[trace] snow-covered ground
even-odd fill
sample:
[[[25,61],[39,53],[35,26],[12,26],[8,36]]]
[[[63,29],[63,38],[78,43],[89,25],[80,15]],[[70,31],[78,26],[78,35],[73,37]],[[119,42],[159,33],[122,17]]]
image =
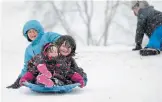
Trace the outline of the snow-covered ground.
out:
[[[106,47],[85,47],[83,48],[79,47],[77,51],[78,53],[76,56],[78,65],[84,69],[88,76],[88,83],[86,87],[82,89],[78,88],[74,89],[71,93],[63,94],[44,94],[33,92],[27,88],[23,87],[17,90],[9,89],[4,88],[13,82],[16,78],[22,66],[23,60],[22,62],[23,57],[21,52],[10,53],[9,51],[4,52],[2,56],[3,60],[2,61],[2,102],[37,102],[35,101],[43,102],[47,101],[52,102],[50,101],[59,102],[70,102],[68,101],[75,102],[162,102],[162,96],[161,98],[162,90],[162,62],[161,64],[162,55],[146,57],[142,57],[136,52],[131,51],[132,47],[117,45]]]
[[[71,93],[65,94],[44,94],[33,92],[27,88],[23,87],[17,90],[9,89],[4,88],[13,83],[19,74],[23,67],[24,53],[25,49],[28,44],[26,39],[22,35],[22,29],[24,24],[29,18],[29,10],[25,11],[20,10],[18,11],[12,7],[22,4],[18,2],[13,3],[11,2],[7,2],[2,4],[2,45],[1,50],[2,68],[1,66],[2,72],[1,71],[2,81],[2,102],[64,102],[162,102],[162,59],[162,54],[157,56],[141,57],[136,50],[135,52],[131,51],[134,46],[127,46],[129,43],[134,43],[134,37],[130,37],[123,33],[118,33],[126,39],[113,34],[118,30],[113,30],[112,34],[116,40],[113,39],[113,43],[120,39],[128,43],[128,44],[122,45],[113,45],[105,47],[93,47],[77,46],[77,50],[78,54],[76,56],[78,65],[84,69],[88,76],[88,82],[86,87],[82,89],[78,88],[74,89]],[[161,3],[157,3],[156,6],[160,11]],[[122,25],[125,26],[125,24]]]

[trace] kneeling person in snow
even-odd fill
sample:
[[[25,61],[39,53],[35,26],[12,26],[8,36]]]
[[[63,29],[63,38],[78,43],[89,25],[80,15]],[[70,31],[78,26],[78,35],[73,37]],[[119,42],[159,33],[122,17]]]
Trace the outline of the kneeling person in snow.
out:
[[[150,6],[147,1],[132,1],[132,9],[134,13],[137,17],[138,23],[137,21],[136,37],[135,36],[136,47],[132,50],[140,50],[140,54],[145,56],[148,55],[153,55],[160,54],[160,50],[162,50],[162,12],[159,11],[154,9],[153,6]],[[145,34],[149,37],[149,41],[146,47],[143,50],[141,46],[144,35]]]

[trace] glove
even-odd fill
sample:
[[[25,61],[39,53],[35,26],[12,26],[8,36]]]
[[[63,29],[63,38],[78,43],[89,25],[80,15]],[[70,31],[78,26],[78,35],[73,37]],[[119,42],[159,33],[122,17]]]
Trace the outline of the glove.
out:
[[[17,89],[21,87],[19,83],[20,79],[20,77],[18,77],[16,81],[11,85],[5,88],[8,88]]]
[[[74,81],[80,83],[82,85],[79,87],[83,88],[84,86],[84,82],[83,78],[79,73],[75,72],[72,76],[71,78],[73,82]]]
[[[27,72],[20,80],[19,83],[21,87],[23,84],[23,82],[29,81],[33,79],[34,77],[32,73],[31,72]]]
[[[142,49],[141,44],[136,44],[136,47],[132,49],[134,51]]]

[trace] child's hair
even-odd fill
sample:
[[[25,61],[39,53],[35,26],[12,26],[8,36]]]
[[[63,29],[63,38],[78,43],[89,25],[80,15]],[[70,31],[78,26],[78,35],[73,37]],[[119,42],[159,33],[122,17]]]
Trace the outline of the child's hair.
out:
[[[73,37],[69,35],[62,35],[56,42],[56,43],[58,47],[58,50],[65,41],[65,46],[72,48],[71,49],[71,53],[67,56],[75,56],[76,44],[76,43]]]
[[[28,35],[27,34],[27,39],[30,43],[31,42],[33,41],[30,39]]]

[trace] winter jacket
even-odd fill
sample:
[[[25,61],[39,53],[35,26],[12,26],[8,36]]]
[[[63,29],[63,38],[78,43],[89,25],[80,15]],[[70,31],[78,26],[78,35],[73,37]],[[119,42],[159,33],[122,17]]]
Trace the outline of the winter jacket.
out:
[[[50,59],[42,53],[43,54],[39,54],[32,58],[28,63],[28,72],[31,72],[34,77],[35,77],[39,74],[41,73],[37,70],[37,66],[40,64],[45,64],[47,68],[52,74],[52,79],[56,78],[60,80],[66,84],[70,84],[75,83],[72,79],[71,81],[73,74],[74,76],[75,72],[79,73],[82,77],[87,75],[83,72],[83,69],[79,68],[75,62],[73,58],[60,57],[56,58]]]
[[[24,35],[26,39],[28,39],[27,36],[27,32],[28,30],[33,28],[34,29],[38,32],[38,35],[35,40],[32,41],[31,44],[29,44],[25,51],[24,63],[24,67],[21,72],[19,76],[20,77],[22,77],[27,71],[27,63],[30,59],[36,55],[41,53],[41,50],[43,46],[47,43],[51,42],[55,42],[61,35],[57,33],[51,32],[49,32],[45,33],[43,28],[39,22],[35,20],[31,20],[27,22],[24,26],[23,31],[23,35]]]
[[[137,16],[137,22],[138,20],[137,25],[135,40],[136,44],[142,44],[142,42],[144,34],[145,34],[150,38],[153,32],[158,26],[162,25],[162,12],[159,11],[154,9],[153,6],[150,6],[146,8],[141,9],[143,8],[140,9]]]

